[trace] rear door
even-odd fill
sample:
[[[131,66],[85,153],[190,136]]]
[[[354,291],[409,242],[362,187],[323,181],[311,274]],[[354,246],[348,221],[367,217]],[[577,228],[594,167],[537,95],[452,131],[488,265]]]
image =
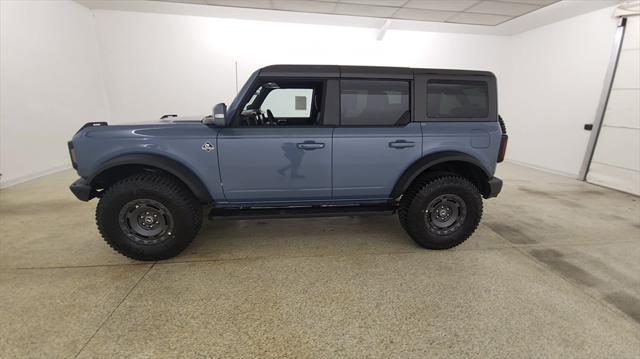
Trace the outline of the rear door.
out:
[[[340,83],[340,126],[336,127],[333,134],[333,200],[383,200],[388,198],[398,178],[412,163],[420,158],[422,150],[422,137],[420,124],[411,122],[411,92],[412,82],[408,79],[342,79]]]

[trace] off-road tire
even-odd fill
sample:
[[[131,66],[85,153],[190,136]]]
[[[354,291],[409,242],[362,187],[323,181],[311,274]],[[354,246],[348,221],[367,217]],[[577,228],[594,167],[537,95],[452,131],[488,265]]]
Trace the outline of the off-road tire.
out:
[[[441,177],[454,176],[453,173],[442,171],[435,171],[423,174],[414,180],[414,181],[402,196],[399,202],[398,212],[398,216],[401,226],[406,232],[408,229],[407,225],[409,208],[416,195],[428,182]]]
[[[399,209],[400,220],[408,234],[416,243],[425,248],[439,250],[452,248],[460,244],[470,237],[479,224],[483,212],[482,198],[477,188],[467,179],[453,175],[449,175],[444,177],[432,178],[422,181],[411,188],[403,207]],[[450,196],[459,200],[461,205],[464,209],[464,217],[460,216],[459,222],[453,222],[457,225],[452,228],[450,233],[446,230],[434,229],[429,221],[428,207],[444,196]]]
[[[137,174],[123,179],[108,187],[97,205],[96,214],[96,220],[99,231],[108,245],[118,252],[132,259],[147,261],[167,259],[176,256],[190,244],[200,229],[202,222],[202,207],[192,193],[180,182],[174,178],[166,175],[151,172]],[[157,243],[141,243],[136,237],[126,233],[122,225],[121,216],[126,205],[138,200],[157,204],[162,207],[170,218],[171,230],[166,232],[162,240]]]

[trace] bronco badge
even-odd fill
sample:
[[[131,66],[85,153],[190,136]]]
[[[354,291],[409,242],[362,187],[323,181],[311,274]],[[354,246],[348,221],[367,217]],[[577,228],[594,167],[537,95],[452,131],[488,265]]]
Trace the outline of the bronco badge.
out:
[[[215,146],[208,142],[205,142],[202,146],[202,150],[208,152],[215,149]]]

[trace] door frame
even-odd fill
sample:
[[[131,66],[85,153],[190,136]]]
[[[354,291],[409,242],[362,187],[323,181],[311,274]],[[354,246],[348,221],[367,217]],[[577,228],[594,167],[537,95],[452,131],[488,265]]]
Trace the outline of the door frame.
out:
[[[614,37],[614,44],[612,51],[609,65],[606,73],[601,96],[597,110],[595,119],[592,125],[591,133],[578,177],[579,180],[586,181],[586,180],[594,154],[606,111],[608,102],[610,96],[614,81],[626,28],[627,17],[620,17]]]

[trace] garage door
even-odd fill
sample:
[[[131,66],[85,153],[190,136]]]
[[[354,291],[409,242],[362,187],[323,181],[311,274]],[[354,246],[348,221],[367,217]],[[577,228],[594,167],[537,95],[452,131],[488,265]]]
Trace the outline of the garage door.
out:
[[[640,16],[628,17],[618,64],[602,124],[587,176],[587,181],[608,187],[635,194],[640,196]]]

